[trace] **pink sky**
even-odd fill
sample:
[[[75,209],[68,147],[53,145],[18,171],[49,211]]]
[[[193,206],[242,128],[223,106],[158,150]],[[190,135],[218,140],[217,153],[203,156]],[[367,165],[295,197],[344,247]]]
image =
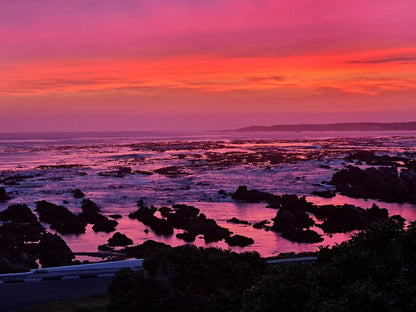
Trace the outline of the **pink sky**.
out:
[[[0,1],[0,131],[176,130],[228,129],[255,124],[269,125],[283,123],[366,121],[416,121],[416,0],[345,1],[323,0],[274,1],[258,0],[189,0],[113,1],[107,0],[37,1],[18,1]]]

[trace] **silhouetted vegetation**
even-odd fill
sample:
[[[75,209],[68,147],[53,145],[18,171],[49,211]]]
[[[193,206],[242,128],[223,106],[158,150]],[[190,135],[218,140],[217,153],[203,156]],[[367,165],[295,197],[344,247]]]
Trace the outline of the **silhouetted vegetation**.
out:
[[[393,217],[382,223],[373,224],[369,229],[353,236],[351,240],[330,248],[324,247],[319,250],[317,260],[313,265],[299,264],[282,264],[274,268],[268,267],[257,253],[239,253],[211,248],[205,249],[192,246],[183,246],[160,251],[146,259],[144,263],[146,274],[124,270],[115,277],[109,289],[110,298],[109,311],[353,311],[416,311],[416,223],[412,223],[406,230],[402,219]]]

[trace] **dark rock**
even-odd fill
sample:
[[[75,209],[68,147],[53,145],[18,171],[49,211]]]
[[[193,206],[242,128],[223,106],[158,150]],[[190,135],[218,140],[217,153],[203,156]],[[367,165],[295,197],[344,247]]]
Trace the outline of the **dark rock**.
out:
[[[104,245],[100,245],[96,248],[100,251],[112,251],[113,249],[112,247],[107,244],[102,244]]]
[[[138,170],[139,171],[134,171],[135,174],[140,174],[148,176],[155,174],[153,172]]]
[[[363,150],[365,151],[359,151],[352,154],[351,154],[343,159],[350,161],[356,160],[368,163],[370,163],[373,161],[377,160],[378,158],[373,151],[367,151]]]
[[[358,151],[358,152],[351,154],[345,158],[345,160],[350,161],[356,160],[358,164],[363,162],[369,165],[386,166],[392,166],[397,164],[397,161],[402,161],[406,160],[406,158],[398,157],[391,157],[387,155],[378,156],[372,151]]]
[[[108,245],[111,246],[125,246],[133,244],[133,241],[124,234],[117,232],[108,240]]]
[[[182,167],[178,166],[167,166],[169,167],[158,168],[160,169],[153,170],[153,172],[158,174],[165,175],[169,177],[175,177],[181,175],[185,175],[189,174],[185,172]]]
[[[36,262],[36,256],[24,242],[21,235],[18,231],[17,236],[9,230],[10,226],[8,225],[16,226],[14,223],[4,224],[4,225],[0,227],[0,274],[5,273],[22,272],[37,268],[39,266]],[[6,224],[9,228],[5,229]],[[18,224],[18,226],[22,226]]]
[[[58,222],[66,218],[71,217],[74,215],[67,208],[63,206],[59,206],[49,202],[43,200],[41,201],[37,201],[36,203],[36,207],[35,212],[36,210],[39,215],[39,217],[40,221],[51,224],[55,222]]]
[[[312,230],[308,229],[294,229],[296,230],[286,231],[282,233],[282,237],[283,237],[293,242],[306,243],[313,243],[322,242],[323,238],[316,232]]]
[[[290,194],[283,194],[285,195],[278,196],[274,195],[274,197],[272,201],[268,201],[269,204],[268,207],[273,208],[282,208],[291,210],[302,211],[306,211],[310,210],[313,205],[313,204],[306,201],[305,197],[297,197],[296,195]]]
[[[9,176],[0,181],[2,182],[6,185],[19,185],[19,184],[27,179],[31,179],[35,177],[35,175],[12,175],[14,176]]]
[[[118,167],[117,174],[118,177],[123,177],[129,174],[132,174],[132,168],[130,167]]]
[[[14,204],[14,205],[10,205],[7,209],[1,212],[0,213],[0,220],[3,221],[9,221],[21,223],[36,223],[38,222],[37,218],[26,204]]]
[[[383,208],[378,207],[376,204],[373,204],[371,208],[367,209],[366,209],[365,213],[367,218],[370,219],[371,222],[378,221],[387,220],[389,217],[388,210]]]
[[[191,242],[195,241],[196,235],[188,232],[186,231],[182,233],[179,233],[175,236],[178,238],[182,239],[187,242]]]
[[[114,219],[120,219],[123,217],[119,214],[112,214],[108,216],[111,218]]]
[[[127,247],[120,252],[124,253],[127,257],[138,258],[145,258],[150,256],[161,250],[166,249],[164,250],[171,249],[172,247],[163,243],[152,241],[154,240],[147,240],[142,244],[130,247]]]
[[[335,192],[328,190],[324,190],[326,191],[313,191],[312,194],[318,196],[326,198],[331,198],[335,196],[336,194]]]
[[[216,242],[226,238],[230,236],[231,232],[227,229],[220,226],[215,222],[215,220],[207,218],[207,219],[203,221],[203,223],[199,222],[198,221],[196,226],[200,225],[199,226],[199,230],[197,232],[195,226],[191,232],[195,233],[200,232],[197,234],[203,234],[205,242],[209,243],[212,242]],[[197,220],[200,221],[199,217]]]
[[[408,160],[404,161],[404,166],[411,170],[416,171],[416,160]]]
[[[5,189],[6,188],[1,187],[0,190],[0,203],[5,202],[10,199],[12,198],[7,194],[7,193]]]
[[[126,176],[126,175],[134,173],[130,167],[125,167],[119,166],[115,168],[118,170],[112,171],[107,171],[98,173],[98,175],[108,177],[117,177],[121,178]]]
[[[3,224],[0,228],[0,232],[8,236],[14,236],[16,240],[23,242],[21,243],[28,242],[34,242],[38,241],[45,231],[44,227],[37,220],[30,223],[25,223],[11,222]],[[12,244],[12,242],[9,243]]]
[[[319,168],[326,169],[331,169],[331,166],[327,165],[320,165]]]
[[[158,210],[162,216],[166,218],[173,210],[170,208],[165,206],[158,209]]]
[[[79,216],[84,219],[89,223],[93,224],[97,222],[100,218],[99,215],[100,209],[94,202],[89,199],[84,199],[82,202],[82,212]]]
[[[83,219],[69,211],[66,207],[53,204],[46,201],[37,201],[36,204],[37,208],[34,210],[38,212],[40,221],[51,224],[51,228],[62,234],[78,234],[85,233],[87,223]]]
[[[253,224],[253,228],[262,229],[260,228],[265,228],[267,223],[269,222],[266,220],[262,220],[264,221],[258,222]]]
[[[227,194],[227,192],[226,191],[221,189],[221,190],[218,191],[218,194],[221,195],[226,196]]]
[[[136,219],[146,225],[150,227],[156,234],[161,235],[172,235],[174,231],[172,226],[167,220],[158,218],[154,214],[157,209],[153,207],[149,208],[141,205],[139,209],[134,212],[129,214],[129,218]]]
[[[76,189],[71,193],[73,193],[73,197],[76,198],[81,198],[85,197],[85,195],[80,189]]]
[[[45,233],[42,237],[37,247],[37,249],[39,256],[39,261],[42,267],[49,267],[71,265],[72,261],[75,257],[74,255],[63,239],[59,236],[57,234]]]
[[[197,217],[199,213],[199,209],[192,206],[190,206],[182,204],[177,204],[172,206],[175,210],[177,215],[181,215],[182,217],[189,218]]]
[[[244,247],[250,245],[254,243],[254,240],[251,238],[240,235],[235,235],[225,238],[225,242],[230,246],[237,246]]]
[[[50,227],[58,232],[58,233],[63,234],[81,234],[85,233],[87,223],[83,220],[77,216],[73,215],[75,216],[59,221],[61,222],[56,222],[52,223]]]
[[[227,220],[227,223],[241,224],[248,225],[249,223],[248,221],[242,220],[237,219],[239,218],[234,217],[232,218]]]
[[[274,222],[271,229],[278,232],[283,232],[292,231],[298,229],[308,228],[314,224],[314,221],[309,216],[306,212],[298,210],[285,208],[280,208],[277,213],[275,218],[272,219]]]
[[[368,198],[379,199],[388,202],[403,202],[416,203],[416,176],[413,170],[403,170],[399,177],[396,167],[368,168],[364,170],[357,167],[349,166],[336,173],[332,176],[331,184],[335,185],[336,190],[347,196],[358,198]]]
[[[379,221],[386,220],[388,217],[388,210],[379,208],[375,203],[371,208],[366,210],[362,208],[351,205],[346,204],[342,206],[336,206],[328,205],[325,207],[328,211],[327,217],[325,221],[320,225],[323,230],[328,233],[348,232],[354,230],[361,230],[366,228],[372,223]]]
[[[257,190],[249,190],[248,191],[247,186],[239,186],[237,190],[232,194],[232,199],[233,199],[246,202],[253,202],[270,201],[274,200],[275,196],[275,195],[266,192],[262,192]]]
[[[198,215],[197,214],[198,209],[192,206],[180,205],[174,213],[170,213],[167,218],[168,222],[174,227],[178,229],[182,229],[194,236],[201,234],[204,235],[205,242],[216,242],[221,240],[229,236],[230,234],[229,230],[222,227],[218,226],[215,220],[206,218],[206,216],[202,213]]]
[[[106,217],[102,215],[98,214],[95,220],[94,224],[92,228],[94,232],[105,232],[107,233],[115,231],[115,229],[118,224],[118,222],[114,220],[111,220]]]

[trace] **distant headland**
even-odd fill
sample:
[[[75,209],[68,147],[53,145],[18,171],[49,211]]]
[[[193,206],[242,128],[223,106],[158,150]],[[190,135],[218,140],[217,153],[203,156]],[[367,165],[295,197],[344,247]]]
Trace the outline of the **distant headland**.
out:
[[[401,122],[389,123],[367,122],[357,122],[353,123],[343,123],[321,124],[303,124],[283,125],[261,126],[253,126],[240,128],[233,131],[250,132],[257,132],[280,131],[416,131],[416,122]]]

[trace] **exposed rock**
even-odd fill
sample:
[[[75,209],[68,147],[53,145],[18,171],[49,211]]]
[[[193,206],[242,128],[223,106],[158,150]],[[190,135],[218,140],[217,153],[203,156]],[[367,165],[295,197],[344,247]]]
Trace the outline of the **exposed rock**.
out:
[[[200,211],[199,209],[192,206],[181,204],[177,204],[172,206],[175,210],[176,211],[176,215],[181,215],[182,217],[189,218],[197,217]]]
[[[0,181],[6,185],[18,185],[21,183],[19,182],[23,182],[27,179],[31,179],[38,175],[18,175],[20,174],[16,175],[9,176]]]
[[[235,235],[225,238],[225,242],[230,246],[237,246],[244,247],[250,245],[254,243],[254,240],[251,238],[240,235]]]
[[[104,245],[100,245],[96,248],[100,251],[112,251],[113,249],[112,247],[107,244],[102,244]]]
[[[406,160],[406,158],[398,157],[391,157],[387,155],[380,156],[376,155],[373,151],[367,151],[363,150],[365,151],[359,151],[348,156],[344,159],[346,160],[351,162],[351,161],[355,160],[359,162],[364,162],[369,165],[386,166],[392,166],[397,164],[397,161],[402,161]]]
[[[174,227],[178,229],[182,229],[188,232],[191,236],[196,236],[200,234],[204,235],[205,242],[214,242],[219,241],[229,236],[230,234],[229,230],[219,226],[213,219],[209,219],[202,213],[198,215],[199,209],[192,206],[182,205],[175,205],[175,211],[170,213],[167,217],[168,222]]]
[[[364,170],[357,167],[349,166],[334,174],[330,183],[336,186],[336,190],[347,196],[358,198],[368,198],[379,199],[388,202],[403,202],[416,203],[416,176],[413,170],[404,170],[399,177],[396,167],[368,168]]]
[[[117,176],[119,177],[123,177],[129,174],[132,174],[132,168],[130,167],[118,167]]]
[[[59,236],[57,234],[45,233],[42,237],[37,247],[38,252],[39,256],[39,261],[42,267],[51,267],[58,266],[71,265],[72,261],[75,257],[74,255],[63,239]]]
[[[85,233],[87,222],[78,216],[75,215],[66,208],[66,207],[53,204],[46,201],[39,201],[35,203],[37,207],[35,210],[38,212],[40,221],[51,224],[51,228],[62,234],[78,234]]]
[[[119,214],[112,214],[108,216],[111,218],[114,219],[120,219],[123,217]]]
[[[377,205],[373,204],[372,208],[366,210],[362,208],[351,205],[346,204],[342,206],[336,206],[328,205],[324,207],[328,210],[326,219],[321,226],[323,230],[328,233],[348,232],[354,230],[361,230],[367,228],[370,224],[374,222],[388,219],[388,210],[379,208]]]
[[[39,241],[40,238],[45,231],[44,227],[36,219],[36,222],[30,223],[23,223],[11,222],[3,224],[1,228],[0,227],[0,232],[7,234],[13,235],[15,238],[23,243],[26,242],[34,242]]]
[[[260,228],[264,228],[268,227],[265,225],[270,221],[266,220],[262,220],[264,221],[258,222],[253,224],[253,228],[262,229]]]
[[[95,217],[95,221],[92,228],[94,232],[105,232],[107,233],[115,231],[115,229],[118,224],[118,222],[114,220],[111,220],[104,216],[100,214],[99,214]]]
[[[148,171],[139,170],[135,171],[132,173],[144,175],[147,176],[153,175],[155,173]]]
[[[9,221],[21,223],[34,223],[38,222],[37,218],[26,204],[14,204],[14,205],[10,205],[7,209],[1,212],[0,213],[0,220],[3,221]]]
[[[153,207],[149,208],[139,204],[140,208],[134,212],[129,214],[129,218],[136,219],[146,225],[150,227],[156,234],[161,235],[172,235],[174,231],[172,226],[167,220],[158,218],[153,214],[156,212],[156,208]]]
[[[345,160],[350,161],[356,160],[368,163],[370,163],[373,161],[378,160],[378,158],[373,151],[368,151],[362,150],[364,151],[358,151],[344,158]]]
[[[227,223],[231,223],[238,224],[248,225],[249,223],[248,221],[242,220],[237,219],[239,218],[234,217],[232,218],[227,220]]]
[[[84,199],[82,202],[82,212],[79,216],[86,220],[89,223],[93,224],[97,222],[100,218],[99,215],[100,209],[94,202],[89,199]]]
[[[273,208],[282,208],[291,210],[304,211],[309,211],[313,205],[313,204],[306,201],[305,197],[297,197],[296,195],[292,194],[285,194],[280,196],[274,195],[274,196],[273,200],[267,202],[269,203],[268,207]]]
[[[169,167],[165,167],[153,170],[153,172],[158,174],[165,175],[169,177],[175,177],[181,175],[185,175],[189,174],[185,172],[182,167],[178,166],[167,166]]]
[[[31,251],[27,244],[24,243],[24,236],[26,235],[21,233],[23,224],[18,224],[11,222],[0,227],[0,274],[5,273],[21,272],[30,270],[38,267],[35,253]],[[17,226],[17,228],[13,227]]]
[[[293,242],[306,243],[315,243],[323,241],[323,238],[316,232],[312,230],[308,229],[296,229],[294,230],[286,231],[282,233],[282,237],[283,237]]]
[[[165,206],[158,209],[158,210],[162,216],[166,218],[173,210],[170,208]]]
[[[176,234],[176,237],[182,239],[187,242],[191,242],[195,241],[196,235],[192,233],[187,232],[186,230],[185,232]]]
[[[6,188],[1,187],[0,190],[0,203],[5,202],[10,199],[12,198],[7,194],[7,193],[5,189]]]
[[[335,196],[336,194],[335,192],[328,190],[324,190],[326,191],[313,191],[312,194],[318,196],[326,198],[331,198]]]
[[[249,190],[248,191],[247,186],[239,186],[237,190],[232,194],[232,199],[233,199],[246,202],[253,202],[270,201],[274,200],[275,196],[275,195],[266,192],[262,192],[257,190]]]
[[[109,237],[108,244],[110,246],[125,246],[133,244],[133,241],[124,234],[117,232],[110,238]]]
[[[274,222],[271,228],[272,230],[280,232],[292,231],[297,229],[301,229],[308,228],[314,224],[314,221],[310,218],[306,212],[300,210],[284,208],[280,208],[277,213],[275,218],[272,219]]]
[[[168,249],[173,248],[169,245],[167,245],[163,243],[152,241],[154,240],[147,240],[142,244],[130,247],[127,247],[120,252],[125,253],[127,257],[141,258],[145,258],[163,249]]]
[[[73,193],[73,197],[76,198],[81,198],[85,197],[85,195],[80,189],[76,189],[71,193]]]
[[[131,167],[125,167],[119,166],[115,168],[118,170],[112,171],[107,171],[98,173],[98,175],[103,176],[119,177],[120,178],[124,177],[129,174],[132,174],[133,172]]]
[[[85,165],[79,164],[61,164],[57,165],[41,165],[35,168],[36,169],[46,170],[53,169],[65,169],[76,168],[80,168],[85,167]]]

